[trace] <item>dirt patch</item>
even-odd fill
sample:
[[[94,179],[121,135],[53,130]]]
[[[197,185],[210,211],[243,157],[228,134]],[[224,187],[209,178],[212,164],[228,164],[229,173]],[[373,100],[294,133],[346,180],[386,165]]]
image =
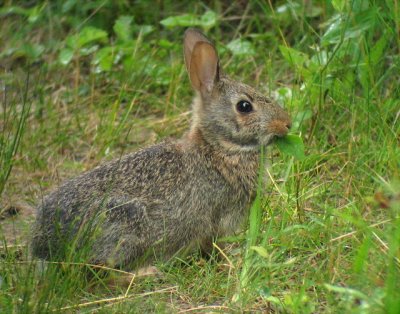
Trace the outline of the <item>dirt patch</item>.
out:
[[[31,226],[35,218],[35,208],[25,203],[19,202],[11,203],[5,204],[1,206],[0,217],[0,234],[2,234],[2,239],[3,245],[12,246],[26,245],[29,239],[30,226]]]

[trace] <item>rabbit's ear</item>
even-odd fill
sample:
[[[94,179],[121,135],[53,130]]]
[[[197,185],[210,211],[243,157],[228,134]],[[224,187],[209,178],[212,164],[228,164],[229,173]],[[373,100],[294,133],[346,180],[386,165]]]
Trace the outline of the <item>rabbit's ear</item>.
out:
[[[194,46],[199,42],[206,42],[210,44],[212,43],[198,30],[194,28],[190,28],[185,31],[184,38],[184,55],[185,63],[188,73],[190,72],[190,66],[191,58]]]
[[[200,92],[209,94],[212,91],[214,84],[219,78],[219,59],[215,48],[205,36],[195,29],[188,29],[185,33],[184,43],[185,63],[193,87]]]

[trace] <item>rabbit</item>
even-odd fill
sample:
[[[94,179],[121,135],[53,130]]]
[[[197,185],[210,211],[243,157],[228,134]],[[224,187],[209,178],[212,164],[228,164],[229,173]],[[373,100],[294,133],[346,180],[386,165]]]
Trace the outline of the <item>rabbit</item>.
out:
[[[291,123],[289,116],[281,107],[248,85],[232,80],[222,72],[215,46],[198,30],[189,27],[184,33],[184,60],[191,84],[197,95],[193,103],[192,120],[188,131],[180,140],[167,140],[129,154],[101,165],[66,182],[45,198],[38,210],[31,243],[33,256],[43,259],[54,259],[64,243],[76,243],[75,249],[82,248],[86,237],[92,235],[88,258],[91,263],[130,270],[139,260],[147,264],[155,258],[169,259],[178,252],[197,245],[205,252],[210,252],[214,239],[234,234],[243,226],[256,193],[260,163],[260,147],[269,145],[275,137],[283,137],[288,133]]]

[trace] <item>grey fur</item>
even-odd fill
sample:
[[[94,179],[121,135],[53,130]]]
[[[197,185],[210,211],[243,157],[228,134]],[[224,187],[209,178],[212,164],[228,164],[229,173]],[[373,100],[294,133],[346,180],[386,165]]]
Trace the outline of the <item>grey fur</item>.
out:
[[[220,69],[214,46],[198,31],[190,29],[185,32],[185,60],[194,87],[199,92],[193,106],[193,119],[190,131],[177,141],[166,141],[104,164],[67,182],[47,197],[39,208],[36,222],[33,229],[32,250],[37,257],[48,259],[57,251],[61,241],[72,241],[80,231],[94,221],[96,232],[90,252],[90,262],[126,268],[141,259],[149,260],[145,253],[166,258],[186,247],[199,243],[207,251],[213,238],[233,234],[245,219],[255,195],[259,166],[259,146],[268,145],[273,137],[285,135],[290,127],[289,117],[279,106],[247,85],[234,81],[223,75]],[[250,113],[244,114],[237,111],[236,104],[240,100],[250,101],[255,109]]]

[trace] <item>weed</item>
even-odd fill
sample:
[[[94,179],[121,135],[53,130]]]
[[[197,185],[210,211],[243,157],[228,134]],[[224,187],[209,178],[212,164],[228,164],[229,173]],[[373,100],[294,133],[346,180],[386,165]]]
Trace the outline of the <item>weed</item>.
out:
[[[400,229],[399,144],[400,124],[399,53],[400,7],[397,1],[336,0],[331,2],[289,1],[180,2],[120,1],[99,0],[85,3],[72,0],[34,2],[8,1],[0,7],[2,49],[0,53],[2,100],[0,127],[0,177],[1,207],[0,236],[3,241],[0,264],[0,312],[96,311],[101,312],[167,312],[236,311],[307,313],[398,313],[400,309]],[[195,255],[183,259],[157,263],[161,276],[139,278],[116,270],[97,270],[72,258],[55,264],[32,261],[26,242],[26,227],[31,217],[24,208],[36,206],[43,196],[62,181],[96,165],[106,159],[111,159],[167,136],[179,136],[187,127],[191,92],[184,72],[181,51],[181,38],[186,26],[200,27],[216,40],[223,62],[234,76],[255,86],[284,106],[293,118],[292,132],[304,141],[304,153],[297,137],[290,138],[296,145],[279,144],[284,155],[272,146],[265,151],[267,167],[261,177],[268,177],[268,184],[260,184],[257,199],[251,211],[248,231],[225,240],[230,244],[220,259],[203,260]],[[127,283],[114,285],[107,281],[110,275],[130,277]]]

